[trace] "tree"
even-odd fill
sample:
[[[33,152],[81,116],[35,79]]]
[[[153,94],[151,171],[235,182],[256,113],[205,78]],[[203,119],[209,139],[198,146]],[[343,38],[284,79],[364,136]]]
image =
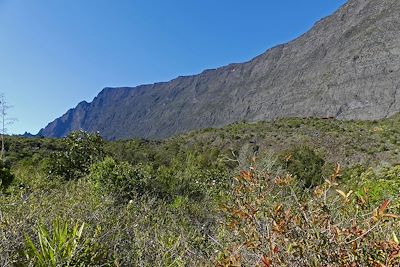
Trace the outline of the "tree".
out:
[[[80,178],[88,174],[92,164],[103,160],[104,156],[104,141],[98,133],[88,133],[83,131],[71,132],[67,137],[63,139],[63,151],[56,152],[51,155],[49,163],[49,173],[55,175],[61,176],[68,180]]]
[[[4,163],[5,157],[5,136],[7,132],[7,126],[10,125],[16,121],[16,119],[14,118],[9,118],[8,115],[7,111],[12,107],[7,104],[7,103],[5,99],[4,94],[0,93],[0,113],[1,133],[1,149],[0,158]]]

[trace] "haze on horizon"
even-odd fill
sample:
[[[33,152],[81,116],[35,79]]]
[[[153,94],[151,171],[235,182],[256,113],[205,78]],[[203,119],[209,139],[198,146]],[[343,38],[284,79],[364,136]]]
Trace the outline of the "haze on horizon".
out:
[[[123,0],[116,2],[103,0],[71,1],[64,0],[56,1],[46,0],[26,1],[0,0],[0,90],[13,108],[9,110],[10,117],[18,117],[18,122],[8,128],[11,134],[20,134],[26,131],[37,133],[39,129],[83,100],[90,102],[104,87],[131,86],[169,80],[182,75],[196,74],[205,69],[213,68],[235,62],[244,62],[260,54],[272,46],[290,41],[310,29],[315,22],[332,13],[343,4],[346,0],[333,0],[327,1],[313,0],[302,2],[293,0],[273,1],[254,0],[251,5],[247,2],[222,0],[217,2],[209,0],[195,1],[174,0],[134,1]]]

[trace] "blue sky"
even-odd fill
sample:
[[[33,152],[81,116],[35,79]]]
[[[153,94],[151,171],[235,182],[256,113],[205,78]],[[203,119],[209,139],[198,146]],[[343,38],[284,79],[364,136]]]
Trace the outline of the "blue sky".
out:
[[[61,115],[81,101],[85,100],[89,102],[105,87],[130,86],[169,80],[180,75],[196,74],[207,68],[213,68],[230,63],[246,61],[275,45],[289,41],[308,30],[318,20],[330,14],[347,1],[343,0],[194,0],[0,0],[0,89],[13,107],[9,112],[10,117],[15,117],[19,120],[8,128],[10,133],[37,132],[48,123]]]

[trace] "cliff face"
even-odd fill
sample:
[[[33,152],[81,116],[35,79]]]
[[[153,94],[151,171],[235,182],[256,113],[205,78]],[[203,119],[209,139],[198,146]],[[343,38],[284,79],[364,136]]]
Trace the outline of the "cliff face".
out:
[[[241,120],[254,121],[297,116],[335,117],[339,119],[377,119],[390,116],[400,111],[400,0],[351,0],[332,15],[316,23],[310,31],[289,43],[277,46],[248,62],[230,65],[213,70],[207,70],[198,75],[177,78],[169,82],[140,86],[133,88],[106,88],[90,103],[83,102],[41,130],[38,134],[48,137],[58,137],[66,135],[73,130],[99,131],[107,139],[117,139],[134,137],[149,138],[161,138],[188,131],[208,127],[218,127]]]

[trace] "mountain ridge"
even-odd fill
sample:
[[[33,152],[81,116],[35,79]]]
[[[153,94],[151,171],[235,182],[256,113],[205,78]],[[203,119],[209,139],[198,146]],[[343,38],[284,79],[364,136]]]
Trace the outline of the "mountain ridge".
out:
[[[270,120],[282,117],[334,117],[340,119],[378,119],[388,117],[400,111],[400,17],[400,2],[393,0],[350,0],[333,14],[320,20],[307,32],[290,42],[272,47],[262,54],[242,63],[234,63],[214,69],[208,69],[196,75],[180,76],[170,81],[130,87],[104,88],[90,103],[82,102],[61,117],[52,122],[37,134],[48,137],[61,137],[74,130],[98,131],[107,139],[141,138],[158,139],[193,130],[211,127],[219,127],[241,120],[251,121]]]

